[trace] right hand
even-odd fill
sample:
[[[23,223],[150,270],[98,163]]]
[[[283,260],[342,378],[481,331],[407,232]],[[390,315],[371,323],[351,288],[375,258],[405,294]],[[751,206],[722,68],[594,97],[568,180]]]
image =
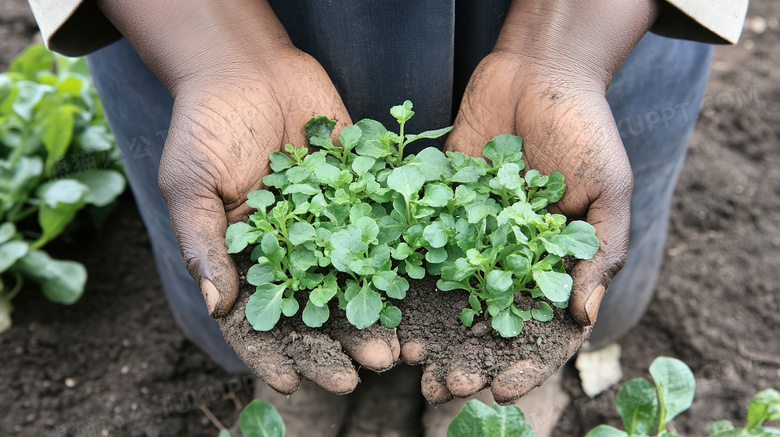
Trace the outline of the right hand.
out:
[[[161,190],[168,206],[173,227],[189,272],[200,285],[209,313],[217,319],[238,313],[243,317],[243,305],[232,308],[239,291],[238,273],[224,243],[226,229],[229,224],[245,219],[252,210],[246,205],[247,193],[263,187],[262,177],[269,173],[269,154],[288,143],[298,146],[307,144],[302,126],[314,115],[324,115],[337,121],[336,133],[351,120],[335,88],[324,70],[313,58],[288,44],[274,51],[273,63],[228,63],[220,74],[178,81],[171,125],[160,165],[159,180]],[[358,381],[358,376],[348,357],[335,345],[342,365],[331,368],[311,362],[282,345],[282,335],[254,332],[231,344],[254,373],[279,392],[292,393],[298,386],[300,373],[332,392],[343,393],[353,391]],[[377,371],[390,369],[401,351],[394,334],[378,336],[360,334],[354,329],[335,339],[360,364]],[[333,343],[324,333],[306,333],[321,337],[332,349]],[[246,350],[263,350],[264,354],[249,355]]]

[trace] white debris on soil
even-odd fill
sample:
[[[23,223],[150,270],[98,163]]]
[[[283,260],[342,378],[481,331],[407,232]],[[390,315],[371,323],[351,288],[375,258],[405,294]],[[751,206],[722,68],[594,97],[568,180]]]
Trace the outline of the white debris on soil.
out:
[[[604,348],[590,352],[580,352],[576,358],[575,365],[578,371],[583,391],[590,397],[594,397],[620,382],[622,378],[622,368],[620,363],[621,351],[620,345],[616,343],[612,343]]]

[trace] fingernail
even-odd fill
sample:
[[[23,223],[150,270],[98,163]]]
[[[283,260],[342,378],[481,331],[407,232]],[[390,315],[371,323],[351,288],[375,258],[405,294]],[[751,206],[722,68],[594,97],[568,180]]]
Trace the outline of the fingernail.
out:
[[[206,303],[209,315],[213,315],[214,312],[219,302],[220,296],[218,291],[214,284],[207,277],[201,280],[200,286],[202,294]]]
[[[605,288],[603,285],[599,285],[593,289],[589,297],[586,302],[585,307],[586,314],[591,324],[595,323],[597,318],[599,307],[602,299],[605,292]]]

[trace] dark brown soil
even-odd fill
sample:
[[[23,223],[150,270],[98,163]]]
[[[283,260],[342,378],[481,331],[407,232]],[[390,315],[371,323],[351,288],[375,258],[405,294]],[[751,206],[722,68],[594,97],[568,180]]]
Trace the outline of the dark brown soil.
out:
[[[779,387],[780,327],[780,272],[777,254],[780,249],[780,129],[780,2],[753,0],[748,18],[762,19],[770,26],[748,25],[739,46],[718,48],[707,94],[715,98],[723,94],[722,102],[700,120],[677,190],[665,263],[655,298],[643,320],[622,342],[624,379],[645,375],[650,362],[658,355],[676,356],[689,364],[697,377],[697,396],[691,410],[674,421],[680,435],[705,436],[706,422],[722,418],[744,422],[746,403],[755,392],[766,387]],[[230,426],[237,410],[226,392],[250,393],[255,381],[222,373],[179,332],[167,308],[143,228],[131,199],[125,196],[105,231],[98,232],[86,225],[70,231],[52,250],[55,256],[79,260],[88,267],[90,278],[84,298],[69,308],[50,303],[34,289],[26,289],[15,299],[14,328],[0,337],[0,436],[214,436],[217,432],[197,406],[200,402]],[[591,401],[580,391],[575,373],[568,372],[564,382],[573,399],[555,436],[581,436],[598,423],[620,424],[614,405],[615,389]],[[24,0],[0,0],[0,66],[6,66],[11,57],[34,38],[34,23]],[[749,94],[752,86],[759,98],[730,109],[728,95]],[[364,380],[384,377],[360,371]],[[380,396],[373,390],[370,399]]]

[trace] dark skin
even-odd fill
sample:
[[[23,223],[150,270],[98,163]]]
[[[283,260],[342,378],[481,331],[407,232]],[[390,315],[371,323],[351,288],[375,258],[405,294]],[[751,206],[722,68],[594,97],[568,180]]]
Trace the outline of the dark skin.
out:
[[[315,114],[337,120],[336,132],[351,121],[341,99],[321,65],[295,48],[265,0],[198,0],[163,2],[152,0],[98,0],[99,6],[171,92],[175,101],[172,122],[160,167],[159,181],[187,267],[201,287],[210,314],[218,319],[230,313],[238,292],[238,274],[223,242],[227,225],[246,218],[250,210],[245,203],[247,193],[262,187],[261,177],[269,172],[268,154],[286,144],[306,144],[301,126]],[[567,180],[567,193],[551,210],[571,218],[584,218],[594,226],[602,247],[593,259],[576,265],[570,308],[574,318],[585,327],[596,321],[598,307],[608,283],[623,265],[628,244],[629,206],[632,178],[628,161],[604,95],[614,73],[657,16],[657,0],[515,0],[493,52],[481,62],[473,75],[445,148],[481,157],[484,142],[501,132],[524,136],[527,165],[544,173],[559,170]],[[465,397],[489,385],[497,400],[507,404],[545,380],[555,369],[526,369],[523,363],[510,364],[492,383],[484,376],[451,372],[443,383],[424,376],[423,393],[432,403],[447,402],[452,396]],[[361,340],[352,337],[335,339],[350,345],[345,352],[360,364],[378,371],[390,369],[399,356],[408,363],[421,363],[431,345],[413,340],[403,345],[378,339]],[[252,368],[268,385],[285,394],[297,389],[299,377],[292,367],[280,368],[258,364]],[[334,393],[350,392],[358,382],[355,370],[320,371],[304,375]],[[258,336],[256,341],[274,343],[272,336]]]

